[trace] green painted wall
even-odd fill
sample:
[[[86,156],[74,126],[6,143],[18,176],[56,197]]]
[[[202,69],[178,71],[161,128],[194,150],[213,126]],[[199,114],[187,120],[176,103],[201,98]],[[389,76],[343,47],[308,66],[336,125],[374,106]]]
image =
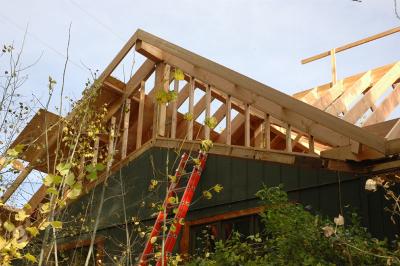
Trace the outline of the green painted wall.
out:
[[[192,207],[186,220],[191,220],[214,215],[230,211],[251,208],[260,204],[254,195],[264,184],[268,186],[276,186],[283,183],[292,200],[311,206],[313,211],[333,217],[338,215],[341,203],[343,207],[349,205],[363,216],[364,223],[376,237],[394,236],[398,229],[390,221],[389,215],[383,211],[386,203],[381,194],[375,193],[367,194],[364,189],[365,178],[345,173],[341,173],[318,168],[311,168],[252,160],[213,155],[209,155],[206,167],[196,192],[195,199],[199,198],[203,190],[208,189],[216,184],[220,184],[225,188],[220,194],[215,194],[212,200],[199,200]],[[106,190],[106,199],[102,213],[99,233],[115,240],[106,242],[106,250],[112,253],[118,254],[118,241],[125,243],[124,218],[124,203],[128,221],[133,216],[138,216],[146,220],[151,224],[150,214],[154,212],[148,208],[149,203],[158,201],[165,190],[165,183],[160,185],[157,191],[149,193],[148,188],[151,179],[161,179],[160,171],[165,173],[168,159],[168,169],[173,169],[174,162],[176,162],[176,154],[171,150],[160,148],[152,148],[130,163],[117,173],[110,177],[108,186]],[[100,186],[70,206],[65,215],[69,218],[80,213],[86,212],[93,218],[97,210],[101,186]],[[341,185],[339,190],[338,179]]]

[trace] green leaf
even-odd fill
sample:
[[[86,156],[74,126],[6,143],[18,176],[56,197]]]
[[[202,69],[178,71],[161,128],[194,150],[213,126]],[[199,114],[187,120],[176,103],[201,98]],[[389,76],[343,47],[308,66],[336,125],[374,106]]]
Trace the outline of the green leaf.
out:
[[[65,182],[68,186],[72,186],[75,182],[75,177],[74,173],[70,172],[65,178]]]
[[[91,164],[90,164],[86,166],[85,165],[85,170],[90,173],[95,172],[96,171],[96,167]]]
[[[62,180],[62,177],[61,176],[49,174],[50,175],[47,175],[44,179],[44,185],[48,186],[52,186],[53,184],[56,185],[60,184]]]
[[[90,172],[86,175],[86,179],[90,181],[91,182],[97,180],[98,176],[97,177],[97,172],[95,171],[91,172]]]
[[[82,185],[81,183],[77,183],[73,185],[71,189],[67,192],[67,198],[72,199],[76,199],[81,193],[82,189]]]
[[[61,174],[59,175],[66,176],[68,174],[72,166],[72,164],[70,163],[60,163],[56,166],[56,170]]]
[[[103,171],[105,169],[105,165],[101,163],[97,163],[96,166],[96,170],[99,171]]]
[[[49,187],[46,191],[47,194],[52,195],[58,195],[58,190],[54,187]]]
[[[30,253],[26,253],[24,256],[24,258],[28,261],[32,263],[37,263],[37,261],[36,257],[35,257],[31,254]]]

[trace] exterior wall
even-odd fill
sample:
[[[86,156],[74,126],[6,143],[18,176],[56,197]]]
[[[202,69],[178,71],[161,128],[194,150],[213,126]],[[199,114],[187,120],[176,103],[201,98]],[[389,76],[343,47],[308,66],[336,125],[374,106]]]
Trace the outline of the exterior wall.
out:
[[[386,236],[393,237],[398,230],[390,221],[390,216],[383,210],[386,203],[382,195],[378,193],[366,193],[364,189],[365,177],[310,167],[289,165],[221,156],[209,155],[205,170],[196,191],[194,199],[198,199],[204,190],[208,189],[216,184],[221,184],[224,188],[222,192],[213,196],[212,200],[199,200],[192,206],[186,220],[190,221],[234,211],[252,208],[261,205],[255,194],[263,185],[272,186],[284,184],[284,188],[289,194],[291,200],[309,205],[312,211],[331,217],[337,216],[340,211],[340,202],[344,209],[348,204],[363,217],[364,225],[368,227],[373,235],[381,238]],[[131,222],[131,217],[137,216],[151,224],[153,220],[149,216],[155,211],[143,206],[143,200],[145,206],[162,199],[160,195],[165,191],[165,183],[159,186],[158,191],[150,193],[148,187],[151,179],[160,179],[158,172],[165,172],[169,160],[168,169],[172,169],[176,156],[174,151],[161,148],[152,148],[130,163],[117,173],[110,177],[107,189],[98,234],[113,238],[116,241],[105,241],[105,248],[107,252],[118,254],[118,241],[125,242],[123,201],[121,195],[125,193],[124,201],[127,219]],[[95,218],[102,185],[69,206],[68,212],[69,216],[85,212],[91,217]],[[72,238],[67,238],[60,242],[68,242]],[[153,169],[152,164],[158,168]]]

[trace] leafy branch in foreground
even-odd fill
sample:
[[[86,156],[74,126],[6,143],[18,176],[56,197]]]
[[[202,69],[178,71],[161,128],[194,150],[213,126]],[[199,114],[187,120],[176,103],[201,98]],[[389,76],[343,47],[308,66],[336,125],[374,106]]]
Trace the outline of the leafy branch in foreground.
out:
[[[279,187],[265,187],[256,194],[262,201],[266,209],[259,215],[264,228],[260,233],[246,237],[236,232],[226,242],[220,241],[216,242],[215,252],[205,251],[197,257],[192,258],[186,265],[380,265],[384,264],[391,265],[400,263],[400,247],[398,241],[395,246],[390,248],[386,241],[381,241],[372,237],[365,228],[361,227],[359,217],[355,214],[351,214],[346,219],[341,215],[335,218],[333,222],[320,216],[312,214],[301,205],[288,201],[287,193]]]

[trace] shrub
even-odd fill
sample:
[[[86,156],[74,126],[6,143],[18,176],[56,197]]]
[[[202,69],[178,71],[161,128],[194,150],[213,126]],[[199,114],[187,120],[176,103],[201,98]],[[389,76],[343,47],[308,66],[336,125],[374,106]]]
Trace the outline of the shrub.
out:
[[[347,223],[341,215],[335,218],[333,222],[327,219],[309,212],[300,204],[289,202],[287,194],[281,187],[265,187],[256,194],[267,208],[260,215],[264,229],[259,234],[248,236],[245,242],[239,233],[234,233],[230,239],[224,242],[217,241],[214,253],[207,252],[201,256],[192,258],[186,265],[400,265],[400,247],[398,242],[394,242],[395,246],[389,247],[387,241],[381,241],[372,237],[365,228],[361,227],[359,218],[354,212],[345,218]]]

